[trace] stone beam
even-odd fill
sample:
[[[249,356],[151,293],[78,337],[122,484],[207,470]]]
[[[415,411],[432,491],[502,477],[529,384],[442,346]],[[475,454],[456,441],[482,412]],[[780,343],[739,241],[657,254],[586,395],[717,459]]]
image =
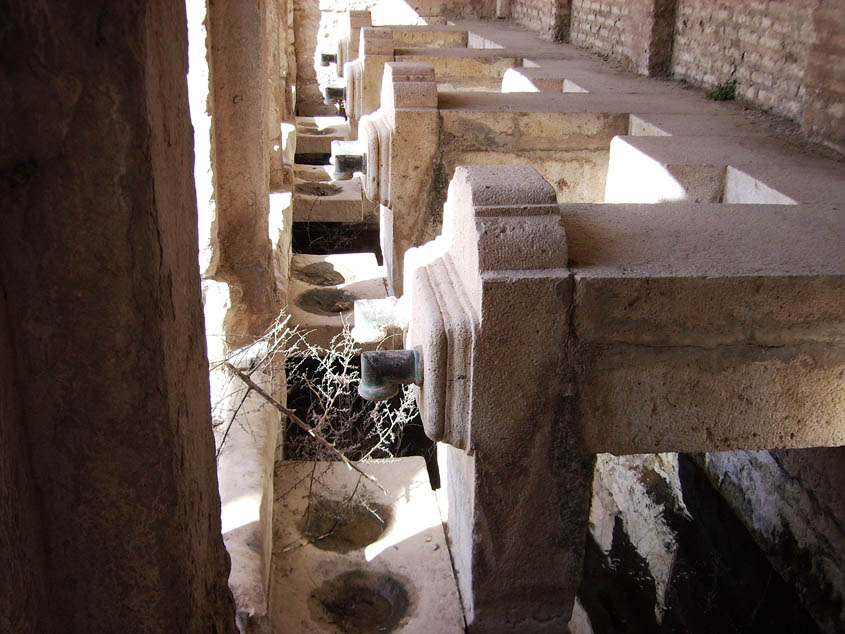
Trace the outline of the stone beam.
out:
[[[566,345],[575,345],[583,434],[593,452],[636,453],[830,446],[845,445],[845,327],[841,313],[845,300],[845,262],[840,251],[845,235],[841,211],[837,204],[791,205],[678,204],[561,206],[575,279],[574,339]]]
[[[416,393],[427,435],[450,446],[445,451],[449,534],[470,632],[565,632],[579,577],[594,454],[835,446],[845,443],[845,330],[841,308],[845,303],[845,261],[840,254],[845,228],[838,205],[740,205],[720,204],[608,205],[557,205],[553,189],[531,167],[459,167],[450,185],[440,237],[406,254],[405,284],[410,320],[405,346],[421,351],[424,378]]]

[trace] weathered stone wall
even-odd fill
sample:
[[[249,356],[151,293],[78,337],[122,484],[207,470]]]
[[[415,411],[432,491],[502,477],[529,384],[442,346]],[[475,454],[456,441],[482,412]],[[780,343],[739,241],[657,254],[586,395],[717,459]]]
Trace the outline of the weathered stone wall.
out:
[[[822,0],[813,17],[815,33],[815,41],[810,49],[804,83],[806,91],[802,123],[803,128],[811,137],[821,139],[845,152],[845,4],[839,0]]]
[[[572,44],[598,51],[626,64],[631,64],[633,58],[631,33],[625,32],[632,3],[621,0],[572,0],[570,39]]]
[[[511,0],[510,9],[512,19],[546,37],[565,40],[608,56],[628,70],[652,76],[670,74],[694,84],[709,88],[732,79],[737,80],[737,95],[768,110],[800,122],[807,134],[841,149],[845,146],[845,4],[836,0],[815,0],[804,3],[778,0]]]
[[[701,457],[701,464],[714,485],[733,508],[781,576],[796,588],[803,604],[824,632],[837,633],[845,619],[845,580],[842,573],[841,546],[845,540],[845,527],[842,522],[845,512],[845,447],[771,451],[746,451],[710,453]]]
[[[47,601],[46,566],[41,521],[22,417],[23,407],[17,388],[14,364],[14,351],[8,332],[7,311],[4,293],[0,291],[0,493],[0,569],[3,573],[0,577],[0,631],[24,634],[38,634],[55,630],[48,614],[43,608]]]
[[[571,7],[572,0],[510,0],[510,17],[517,22],[536,32],[545,39],[558,40],[568,40],[569,36]]]
[[[22,487],[22,522],[34,523],[28,508],[39,507],[43,521],[44,571],[33,569],[47,592],[23,578],[21,592],[33,588],[30,626],[41,632],[150,632],[233,633],[234,609],[226,583],[228,560],[221,540],[197,255],[197,217],[192,175],[193,155],[186,89],[187,47],[184,3],[129,1],[100,3],[96,11],[57,1],[3,3],[4,34],[0,51],[0,161],[3,229],[0,233],[0,280],[14,356],[14,385],[30,461],[33,487]],[[26,458],[18,443],[2,447],[13,469],[25,474]],[[36,623],[35,611],[52,615],[56,624]],[[4,426],[16,416],[4,397]],[[8,385],[8,353],[4,352],[4,384]]]
[[[675,32],[675,48],[671,69],[676,77],[709,87],[736,78],[738,96],[793,119],[800,118],[805,91],[803,81],[809,50],[815,36],[813,12],[818,2],[800,3],[784,0],[730,2],[726,0],[679,0]]]

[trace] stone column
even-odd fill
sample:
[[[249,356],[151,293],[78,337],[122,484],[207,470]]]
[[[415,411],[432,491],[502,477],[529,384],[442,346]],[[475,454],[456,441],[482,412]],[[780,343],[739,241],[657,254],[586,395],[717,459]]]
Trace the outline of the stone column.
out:
[[[669,74],[673,49],[674,26],[676,14],[677,0],[638,0],[631,3],[627,20],[627,28],[630,41],[633,70],[641,75],[652,76],[661,76]]]
[[[578,424],[573,369],[567,344],[573,285],[567,266],[567,243],[552,187],[531,167],[458,167],[450,185],[441,237],[407,254],[405,286],[410,297],[411,323],[405,347],[422,346],[425,379],[418,397],[427,434],[449,444],[446,454],[449,535],[467,621],[471,632],[566,632],[580,578],[592,480],[593,456],[585,451]]]
[[[268,225],[269,177],[267,120],[269,113],[268,51],[269,47],[266,26],[267,14],[264,1],[250,0],[242,2],[210,2],[208,16],[211,45],[210,64],[213,125],[213,159],[215,183],[217,247],[216,269],[208,272],[208,277],[227,284],[231,304],[226,315],[225,325],[231,346],[244,345],[252,337],[262,334],[281,308],[276,287]]]
[[[1,445],[29,462],[33,484],[19,513],[25,520],[33,507],[40,510],[41,530],[30,538],[40,542],[44,560],[26,559],[47,591],[29,597],[30,629],[0,623],[4,631],[227,633],[234,633],[234,606],[226,584],[229,562],[222,544],[198,266],[197,213],[192,174],[193,152],[187,93],[187,32],[184,2],[100,2],[95,12],[67,2],[14,3],[14,11],[5,11],[0,67],[4,76],[0,141],[3,174],[0,243],[0,294],[4,296],[10,347],[4,347],[3,375],[12,357],[13,399],[20,411],[25,448]],[[56,629],[40,621],[43,615],[54,618]],[[3,411],[7,407],[4,376]]]

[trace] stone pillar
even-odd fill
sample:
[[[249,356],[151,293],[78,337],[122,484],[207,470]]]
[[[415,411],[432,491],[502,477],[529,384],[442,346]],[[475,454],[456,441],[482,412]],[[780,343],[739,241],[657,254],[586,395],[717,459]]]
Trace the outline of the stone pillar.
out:
[[[836,0],[824,0],[812,11],[816,37],[808,56],[805,76],[806,98],[801,120],[803,132],[845,152],[845,106],[845,52],[843,48],[843,32],[845,32],[845,6]]]
[[[638,0],[630,4],[627,26],[629,33],[633,70],[641,75],[652,76],[664,76],[670,73],[673,45],[674,26],[676,14],[677,0]]]
[[[586,452],[579,432],[573,370],[568,346],[569,318],[573,303],[572,282],[567,266],[567,243],[552,187],[531,167],[458,167],[450,184],[441,237],[407,254],[405,286],[410,297],[411,322],[405,347],[421,346],[425,373],[418,397],[427,434],[450,445],[447,451],[448,530],[470,632],[566,632],[579,582],[591,489],[593,456]]]
[[[267,123],[270,85],[267,80],[269,55],[265,3],[257,0],[209,3],[209,17],[211,45],[210,59],[212,90],[214,177],[215,181],[217,266],[207,276],[228,285],[231,304],[226,316],[225,324],[231,345],[244,345],[252,337],[262,334],[281,308],[275,278],[268,224],[269,208],[269,176]]]
[[[360,29],[359,57],[353,61],[347,63],[344,72],[346,79],[346,107],[351,140],[357,139],[358,122],[362,116],[373,113],[379,108],[384,67],[386,63],[393,61],[393,31],[388,28],[364,27]]]
[[[382,247],[387,273],[388,291],[398,297],[402,294],[403,260],[405,252],[417,243],[428,210],[432,186],[434,160],[439,146],[440,122],[437,107],[437,88],[433,69],[426,64],[392,62],[385,64],[379,110],[361,120],[359,135],[368,148],[367,171],[365,189],[372,200],[380,203]]]
[[[29,626],[0,621],[0,630],[20,632],[137,632],[234,633],[234,607],[226,583],[228,561],[221,538],[197,254],[197,216],[192,174],[193,152],[186,83],[187,63],[186,20],[184,3],[128,1],[100,3],[94,12],[66,2],[18,3],[5,16],[0,65],[4,79],[0,140],[3,170],[0,245],[0,281],[9,336],[2,363],[3,451],[28,468],[33,486],[18,489],[23,508],[14,510],[24,528],[33,527],[32,508],[40,509],[41,529],[16,548],[25,549],[34,542],[44,558],[12,553],[45,589],[27,598]],[[14,385],[12,402],[24,422],[22,442],[6,444],[7,386]],[[6,561],[9,546],[0,520],[0,547]],[[14,593],[29,591],[26,581]]]
[[[337,67],[339,76],[344,76],[344,64],[356,60],[359,56],[360,31],[362,27],[368,27],[372,26],[372,20],[370,11],[351,10],[347,12],[347,25],[346,34],[339,39],[337,57]]]

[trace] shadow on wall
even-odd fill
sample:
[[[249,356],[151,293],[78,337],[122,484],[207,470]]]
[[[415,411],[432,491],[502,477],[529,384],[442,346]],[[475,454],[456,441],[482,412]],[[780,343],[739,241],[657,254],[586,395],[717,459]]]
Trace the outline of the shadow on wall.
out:
[[[782,580],[732,511],[690,456],[680,454],[678,458],[683,499],[690,516],[665,503],[664,517],[677,537],[677,549],[666,591],[662,616],[658,617],[656,587],[647,563],[631,542],[620,517],[616,517],[611,550],[604,554],[592,535],[588,535],[583,577],[578,597],[589,616],[594,634],[613,634],[625,632],[681,632],[693,634],[765,632],[769,634],[815,633],[820,631],[792,588]],[[666,483],[658,479],[650,495],[660,499],[659,487]]]

